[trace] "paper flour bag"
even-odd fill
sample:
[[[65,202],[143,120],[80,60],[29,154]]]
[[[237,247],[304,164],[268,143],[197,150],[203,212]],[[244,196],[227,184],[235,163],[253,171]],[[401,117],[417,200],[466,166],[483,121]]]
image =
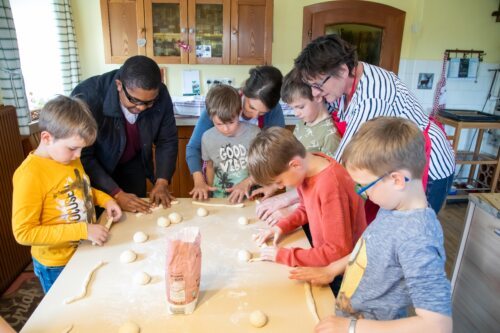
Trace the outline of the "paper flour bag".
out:
[[[201,239],[199,228],[195,227],[187,227],[180,230],[167,240],[167,249],[166,272],[165,276],[168,311],[171,314],[191,314],[195,308],[199,293],[201,270],[201,249],[200,245]]]

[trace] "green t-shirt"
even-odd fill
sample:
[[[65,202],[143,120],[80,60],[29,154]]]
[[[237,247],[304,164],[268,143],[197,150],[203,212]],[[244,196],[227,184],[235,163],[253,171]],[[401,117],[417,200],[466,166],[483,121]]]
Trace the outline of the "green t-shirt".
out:
[[[308,152],[320,152],[332,157],[334,156],[340,142],[340,136],[330,116],[323,120],[312,126],[308,126],[305,122],[301,121],[296,124],[294,131],[295,136],[305,147]]]

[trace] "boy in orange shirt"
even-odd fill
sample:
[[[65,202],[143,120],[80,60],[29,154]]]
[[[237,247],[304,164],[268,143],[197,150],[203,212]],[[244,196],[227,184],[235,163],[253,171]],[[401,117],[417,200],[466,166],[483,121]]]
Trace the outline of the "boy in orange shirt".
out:
[[[352,251],[356,242],[366,227],[363,200],[354,192],[354,183],[344,168],[332,158],[324,154],[306,152],[305,148],[291,132],[285,129],[275,127],[262,131],[254,140],[249,150],[248,163],[250,174],[259,185],[275,184],[282,188],[286,186],[296,187],[300,200],[298,208],[288,216],[279,220],[277,224],[263,231],[258,235],[257,241],[260,245],[272,236],[274,241],[273,246],[265,247],[261,250],[261,257],[266,260],[274,261],[291,266],[323,266],[344,257]],[[313,248],[309,249],[295,248],[278,248],[277,243],[281,236],[294,230],[309,222]]]
[[[90,182],[79,159],[82,148],[93,143],[97,134],[97,125],[86,104],[79,99],[60,96],[46,103],[40,115],[39,126],[41,133],[39,146],[23,162],[15,172],[13,178],[13,208],[12,225],[15,238],[21,245],[31,245],[31,252],[33,259],[34,271],[41,283],[43,289],[46,294],[75,251],[80,240],[87,239],[101,245],[107,240],[108,232],[106,228],[96,223],[94,203],[105,208],[107,215],[117,222],[122,214],[120,207],[109,195],[90,187]]]

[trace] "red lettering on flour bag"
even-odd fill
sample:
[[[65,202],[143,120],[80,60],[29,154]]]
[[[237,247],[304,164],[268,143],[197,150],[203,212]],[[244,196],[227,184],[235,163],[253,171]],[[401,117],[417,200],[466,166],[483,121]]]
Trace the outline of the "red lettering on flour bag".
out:
[[[167,240],[167,254],[165,280],[166,282],[166,292],[168,307],[169,314],[190,314],[194,311],[199,294],[201,271],[201,246],[200,248],[201,238],[199,228],[195,227],[187,227],[180,230]]]

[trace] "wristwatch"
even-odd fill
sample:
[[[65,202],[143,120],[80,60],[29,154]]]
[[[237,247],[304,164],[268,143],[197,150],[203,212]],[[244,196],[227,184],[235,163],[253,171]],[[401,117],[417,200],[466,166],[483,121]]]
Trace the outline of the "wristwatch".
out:
[[[349,326],[348,333],[355,333],[356,324],[357,322],[357,318],[351,318]]]

